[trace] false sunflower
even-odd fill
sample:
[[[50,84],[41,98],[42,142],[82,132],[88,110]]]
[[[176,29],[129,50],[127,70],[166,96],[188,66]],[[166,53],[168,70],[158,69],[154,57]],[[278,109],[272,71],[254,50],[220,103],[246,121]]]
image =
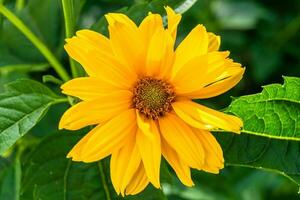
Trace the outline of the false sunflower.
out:
[[[181,19],[181,15],[177,14],[170,8],[166,7],[168,22],[168,27],[164,29],[162,16],[150,13],[138,26],[124,14],[114,13],[107,14],[106,18],[108,22],[109,38],[90,30],[79,30],[74,37],[66,40],[65,48],[69,55],[83,66],[88,76],[71,80],[62,86],[63,93],[69,95],[77,97],[82,100],[64,113],[59,124],[60,129],[76,130],[91,125],[97,125],[75,145],[68,155],[73,161],[94,162],[111,155],[110,164],[111,179],[116,193],[124,195],[140,193],[151,182],[156,188],[160,188],[160,170],[161,156],[163,156],[173,169],[183,184],[187,186],[192,186],[193,182],[191,178],[190,168],[201,170],[212,173],[217,173],[223,168],[224,164],[222,149],[214,137],[209,131],[213,129],[221,129],[232,132],[239,133],[243,122],[237,117],[219,112],[194,102],[193,99],[205,99],[219,95],[229,90],[239,82],[244,72],[244,67],[230,59],[228,51],[219,51],[220,37],[207,31],[203,25],[197,25],[175,49],[177,27]]]

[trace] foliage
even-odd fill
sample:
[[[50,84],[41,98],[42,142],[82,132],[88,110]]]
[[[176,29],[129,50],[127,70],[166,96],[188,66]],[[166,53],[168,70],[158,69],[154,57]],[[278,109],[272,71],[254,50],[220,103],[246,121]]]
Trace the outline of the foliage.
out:
[[[168,5],[184,15],[178,34],[179,40],[194,26],[199,23],[205,24],[209,30],[219,33],[222,37],[222,48],[231,50],[234,58],[247,66],[245,78],[241,84],[231,92],[211,100],[201,100],[202,103],[212,102],[211,107],[221,108],[229,104],[229,95],[236,96],[225,111],[243,118],[244,126],[241,135],[226,133],[215,130],[214,134],[222,146],[227,167],[217,176],[199,172],[193,172],[193,179],[196,184],[195,188],[186,188],[179,184],[173,173],[164,162],[162,166],[163,191],[157,190],[150,186],[142,193],[136,196],[124,197],[126,199],[274,199],[297,198],[297,188],[300,184],[300,159],[299,155],[300,141],[300,77],[299,57],[300,53],[298,47],[300,26],[299,3],[295,0],[287,0],[283,6],[281,1],[276,0],[271,4],[267,1],[214,0],[210,1],[182,0],[127,0],[123,1],[119,0],[46,0],[42,2],[38,0],[0,0],[0,154],[0,199],[114,199],[125,199],[115,194],[112,188],[109,176],[109,158],[97,163],[88,164],[73,162],[65,158],[68,151],[87,131],[71,132],[57,131],[57,123],[59,116],[73,100],[61,95],[58,86],[67,79],[66,72],[74,77],[83,75],[78,63],[68,59],[63,49],[64,38],[72,36],[77,29],[88,28],[107,34],[106,24],[103,15],[108,12],[117,11],[125,13],[138,23],[149,11],[165,15],[163,6]],[[7,15],[7,13],[20,19],[31,33],[26,35],[26,30]],[[287,177],[291,180],[269,173],[240,167],[261,169],[278,173]],[[260,85],[280,82],[283,74],[285,83],[266,85],[260,94]]]

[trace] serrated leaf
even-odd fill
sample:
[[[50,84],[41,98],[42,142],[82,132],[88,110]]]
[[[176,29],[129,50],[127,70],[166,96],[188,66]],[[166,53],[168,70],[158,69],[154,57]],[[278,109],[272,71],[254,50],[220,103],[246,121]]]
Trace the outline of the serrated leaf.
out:
[[[22,189],[21,200],[39,200],[37,199],[49,200],[58,199],[75,200],[79,199],[84,200],[88,200],[109,199],[107,196],[109,195],[110,199],[123,199],[121,196],[117,197],[110,181],[109,168],[109,159],[102,160],[100,166],[99,163],[88,163],[74,162],[66,158],[67,153],[72,147],[83,135],[74,132],[70,133],[64,133],[60,132],[46,138],[39,144],[26,161],[23,166],[24,170],[24,176],[22,180]],[[137,196],[129,196],[124,198],[127,199],[142,199],[154,200],[166,199],[162,193],[161,190],[157,190],[152,187],[148,187],[145,191]],[[105,177],[101,172],[103,169]]]
[[[232,113],[242,118],[244,125],[242,132],[249,134],[281,139],[296,140],[300,140],[300,78],[292,77],[284,77],[284,85],[276,84],[265,86],[264,85],[262,93],[252,95],[248,95],[237,98],[232,102],[227,111]]]
[[[6,92],[0,95],[0,155],[5,151],[11,146],[21,137],[25,134],[38,123],[43,116],[51,105],[61,100],[61,98],[54,94],[50,89],[38,82],[32,80],[26,79],[22,79],[6,85]]]
[[[288,177],[300,186],[300,157],[299,153],[300,145],[300,114],[300,78],[292,77],[284,77],[284,85],[275,84],[264,86],[261,93],[239,97],[233,100],[227,111],[235,114],[243,119],[244,125],[241,135],[235,135],[228,133],[219,133],[215,134],[222,147],[227,165],[242,166],[269,170],[274,171]]]

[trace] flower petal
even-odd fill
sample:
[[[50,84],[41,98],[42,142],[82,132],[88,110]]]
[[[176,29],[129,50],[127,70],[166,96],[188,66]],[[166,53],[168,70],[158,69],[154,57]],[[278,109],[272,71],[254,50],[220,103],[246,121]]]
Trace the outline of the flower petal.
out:
[[[62,92],[64,94],[77,97],[83,100],[91,100],[107,95],[107,93],[110,93],[114,91],[120,90],[120,89],[108,83],[103,81],[103,80],[92,77],[83,77],[79,78],[76,78],[69,81],[65,83],[61,86]]]
[[[121,113],[121,114],[114,118],[109,121],[103,125],[99,125],[91,131],[95,132],[91,136],[82,150],[79,160],[81,160],[84,162],[92,162],[100,160],[123,146],[128,140],[128,138],[132,138],[134,133],[136,133],[136,115],[134,110],[130,109]]]
[[[147,55],[146,64],[146,76],[153,76],[162,78],[163,77],[170,74],[172,65],[174,61],[173,42],[172,38],[168,31],[167,31],[162,28],[162,29],[157,31],[150,40],[150,42]]]
[[[154,34],[155,33],[159,30],[163,29],[163,24],[161,16],[159,14],[155,14],[149,13],[147,17],[144,18],[144,19],[139,26],[139,29],[144,42],[148,44],[145,46],[148,46],[150,42],[149,40]]]
[[[85,135],[72,149],[67,155],[67,158],[72,158],[73,161],[81,161],[81,152],[84,147],[85,146],[87,142],[90,138],[95,132],[93,131],[91,131]]]
[[[204,162],[204,151],[201,143],[195,135],[191,128],[187,125],[179,118],[173,114],[169,114],[159,120],[159,122],[161,133],[166,142],[175,150],[178,154],[189,166],[200,170]]]
[[[112,183],[115,189],[118,194],[121,193],[123,197],[126,189],[126,188],[130,182],[137,170],[140,165],[141,161],[141,156],[140,156],[138,148],[135,142],[135,138],[133,136],[132,138],[128,138],[128,142],[121,148],[112,154],[110,162],[110,171]]]
[[[205,163],[203,167],[203,170],[211,173],[219,173],[220,169],[224,168],[224,162],[223,153],[221,148],[219,144],[213,135],[208,131],[196,129],[193,129],[195,133],[195,134],[201,142],[203,146],[205,153]]]
[[[132,83],[129,81],[136,77],[136,75],[127,70],[116,58],[111,47],[109,40],[103,36],[103,44],[97,40],[93,41],[94,35],[102,35],[92,31],[78,31],[76,36],[70,39],[66,39],[67,43],[65,46],[65,48],[69,55],[83,66],[88,75],[92,77],[96,77],[116,86],[126,88],[130,87]]]
[[[221,42],[221,40],[220,36],[218,36],[213,33],[209,32],[208,35],[209,44],[208,45],[208,52],[217,51],[219,50]]]
[[[140,152],[145,169],[147,176],[149,180],[156,188],[160,188],[160,170],[161,152],[161,148],[160,135],[157,126],[153,120],[148,120],[144,119],[146,120],[137,120],[138,124],[138,127],[142,127],[138,130],[136,137],[136,141],[139,148],[139,152]],[[141,118],[142,117],[138,114],[137,118]],[[144,128],[147,127],[149,128]]]
[[[175,52],[176,56],[176,57],[173,69],[173,75],[177,73],[180,69],[182,67],[190,60],[196,57],[206,54],[208,49],[208,35],[204,26],[202,25],[198,25],[192,30],[184,40],[180,43]]]
[[[137,171],[133,177],[133,178],[130,182],[126,189],[125,195],[134,195],[140,192],[146,188],[146,187],[149,183],[149,181],[145,172],[145,170],[143,164],[141,163]]]
[[[133,21],[123,14],[115,13],[111,13],[106,15],[105,16],[109,25],[108,27],[109,31],[110,41],[114,52],[117,57],[128,71],[132,73],[136,73],[136,67],[139,63],[138,62],[142,53],[143,48],[140,47],[143,45],[141,35],[138,28]]]
[[[229,54],[229,52],[212,52],[195,58],[194,58],[187,62],[173,77],[171,81],[175,87],[176,93],[184,96],[188,93],[198,90],[211,83],[218,77],[223,73],[227,66],[226,63],[227,63],[226,58]]]
[[[232,68],[224,72],[225,74],[227,71],[227,77],[225,78],[221,78],[222,75],[214,82],[211,84],[193,92],[187,93],[184,95],[191,98],[194,99],[198,98],[199,99],[209,98],[217,96],[226,92],[235,86],[242,78],[245,71],[245,68],[237,67],[236,68]]]
[[[104,95],[94,100],[90,101],[84,101],[77,104],[73,106],[64,113],[60,121],[59,125],[59,129],[77,130],[83,127],[96,124],[103,123],[109,120],[120,113],[130,108],[131,99],[132,97],[132,93],[128,91],[122,90],[118,90],[120,91],[113,92],[109,94]]]
[[[193,186],[194,184],[191,178],[191,174],[189,166],[181,159],[180,159],[178,154],[168,145],[166,141],[162,140],[162,153],[164,157],[174,170],[176,174],[182,183],[187,186]]]
[[[76,32],[76,36],[73,37],[69,39],[66,39],[67,45],[66,43],[65,48],[69,55],[71,57],[82,65],[87,73],[91,76],[95,76],[97,73],[95,67],[88,64],[88,60],[85,57],[89,50],[97,50],[97,52],[101,55],[105,54],[108,58],[113,56],[113,52],[111,47],[110,46],[109,39],[99,33],[93,31],[87,30],[81,30]]]
[[[173,103],[172,106],[173,108],[176,113],[184,112],[185,114],[190,116],[193,120],[200,122],[198,123],[206,124],[209,130],[212,126],[214,128],[218,128],[236,133],[240,133],[241,128],[243,125],[242,121],[238,117],[230,115],[225,114],[214,110],[193,102],[189,100],[183,100]],[[200,128],[195,123],[191,123],[191,120],[187,119],[186,117],[182,117],[182,115],[178,116],[183,118],[181,119],[183,120],[190,125],[196,128]]]
[[[173,38],[174,42],[176,40],[177,28],[178,25],[181,19],[181,15],[180,14],[176,14],[173,9],[168,6],[166,6],[165,9],[167,13],[168,23],[168,30],[171,34]]]

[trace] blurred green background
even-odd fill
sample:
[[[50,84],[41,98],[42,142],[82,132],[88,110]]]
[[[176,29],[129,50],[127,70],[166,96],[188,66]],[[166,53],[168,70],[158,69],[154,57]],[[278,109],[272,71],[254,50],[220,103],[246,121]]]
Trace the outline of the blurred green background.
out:
[[[230,50],[232,57],[246,67],[244,78],[237,87],[225,94],[210,100],[200,101],[218,109],[226,107],[231,101],[231,96],[238,96],[260,92],[262,85],[273,83],[282,83],[282,75],[300,77],[300,0],[272,0],[198,0],[190,10],[183,14],[183,18],[179,26],[178,41],[182,40],[194,26],[200,23],[205,25],[209,31],[222,36],[222,50]],[[279,174],[253,169],[239,167],[227,166],[219,175],[215,175],[193,171],[193,177],[197,186],[191,188],[187,188],[180,184],[176,178],[172,177],[163,185],[164,191],[170,200],[265,200],[300,199],[297,185]],[[54,74],[40,54],[7,20],[0,18],[0,86],[6,83],[21,77],[30,77],[40,81],[42,76],[46,74]],[[23,1],[25,8],[28,3],[30,7],[25,11],[20,10],[18,14],[25,23],[40,36],[64,63],[68,67],[68,57],[63,51],[64,30],[62,12],[52,13],[51,0],[29,0]],[[82,10],[78,20],[77,29],[88,28],[100,19],[105,13],[114,11],[137,4],[152,1],[138,0],[88,0],[82,5]],[[26,138],[38,138],[56,130],[57,124],[54,115],[59,115],[64,109],[55,108],[47,116]],[[18,70],[11,70],[11,66],[25,64],[31,66],[29,71],[22,68]],[[13,0],[6,0],[5,4],[12,9],[18,7]],[[15,46],[22,46],[22,48],[15,48]],[[33,8],[39,5],[39,9]],[[35,16],[41,16],[38,20]],[[42,134],[40,130],[45,130]]]

